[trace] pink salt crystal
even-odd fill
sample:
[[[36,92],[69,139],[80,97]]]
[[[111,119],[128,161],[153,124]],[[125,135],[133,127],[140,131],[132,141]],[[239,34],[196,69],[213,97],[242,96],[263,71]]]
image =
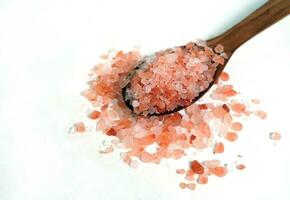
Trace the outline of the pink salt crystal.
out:
[[[130,167],[134,169],[137,169],[139,165],[138,161],[134,160],[132,160],[129,164]]]
[[[219,77],[220,80],[224,81],[228,81],[229,80],[229,76],[228,73],[224,72],[222,72]]]
[[[187,129],[188,133],[189,132],[194,128],[194,126],[193,122],[189,121],[182,120],[184,121],[181,122],[181,126],[186,129]]]
[[[169,133],[171,132],[164,132],[160,133],[158,136],[157,134],[156,141],[159,146],[165,147],[169,145],[171,141],[172,137],[171,139],[172,134]]]
[[[223,107],[218,107],[214,108],[212,112],[213,112],[213,115],[217,118],[222,119],[225,115],[227,112]]]
[[[270,139],[274,140],[278,141],[276,140],[281,140],[281,134],[278,132],[271,132],[270,135]]]
[[[116,136],[117,134],[115,129],[111,128],[105,133],[109,136]]]
[[[168,63],[170,64],[174,63],[177,58],[177,54],[173,53],[171,54],[167,54],[166,57]]]
[[[93,111],[89,114],[89,118],[94,120],[99,118],[101,114],[99,111]]]
[[[226,114],[225,113],[223,120],[225,123],[230,124],[232,122],[233,118],[230,113]]]
[[[185,179],[189,181],[194,181],[194,173],[192,169],[188,169],[186,172]]]
[[[207,184],[208,183],[208,179],[207,175],[203,174],[198,176],[200,177],[197,179],[197,182],[200,184]]]
[[[155,136],[154,134],[151,134],[147,135],[139,139],[137,139],[138,144],[143,146],[147,146],[155,142]]]
[[[154,156],[153,155],[149,153],[144,151],[141,155],[140,160],[146,163],[147,162],[151,162],[154,158]]]
[[[236,167],[238,170],[242,170],[245,169],[245,165],[243,164],[240,164],[236,165]]]
[[[238,136],[235,132],[228,132],[226,135],[226,139],[230,141],[231,142],[233,142],[237,140]]]
[[[179,186],[181,189],[185,189],[187,186],[187,184],[183,182],[181,182],[180,184],[179,182]]]
[[[177,149],[173,150],[172,154],[174,159],[178,159],[185,155],[186,155],[184,151],[185,150],[180,149]]]
[[[236,95],[237,93],[233,88],[233,86],[231,85],[224,85],[222,86],[218,88],[217,88],[215,92],[218,94],[222,95],[226,97],[231,97]]]
[[[218,160],[207,160],[203,162],[203,165],[208,168],[213,168],[218,166],[222,163]]]
[[[177,169],[176,172],[178,174],[184,174],[185,172],[185,170],[183,169]]]
[[[198,105],[200,109],[204,110],[208,109],[207,105],[205,104],[201,104],[199,105]]]
[[[108,104],[106,104],[102,106],[101,109],[102,112],[106,111],[108,108]]]
[[[222,177],[226,175],[228,171],[225,167],[219,166],[217,167],[211,168],[210,167],[209,172],[219,177]]]
[[[244,105],[240,103],[236,102],[237,103],[230,103],[229,105],[231,109],[232,110],[237,113],[241,113],[245,111],[246,109],[245,105]]]
[[[219,64],[224,65],[225,61],[225,59],[221,56],[216,55],[213,57],[213,61]]]
[[[222,142],[219,142],[215,144],[213,152],[216,153],[223,153],[224,151],[224,146]]]
[[[134,107],[138,107],[139,106],[139,102],[135,100],[132,102],[132,106]]]
[[[195,160],[190,163],[190,167],[193,172],[194,173],[199,174],[203,174],[204,172],[204,167],[196,160]]]
[[[231,126],[231,130],[232,129],[236,131],[241,131],[243,127],[243,125],[239,122],[232,122]]]
[[[188,183],[187,186],[187,188],[191,190],[195,190],[196,184],[194,183]]]
[[[91,90],[88,90],[82,93],[84,97],[88,99],[90,101],[95,101],[97,97],[97,96],[95,92]]]
[[[185,176],[185,180],[190,181],[191,182],[195,180],[194,176]]]
[[[216,53],[222,53],[224,51],[224,47],[220,44],[218,44],[214,49]]]
[[[210,137],[211,133],[209,125],[204,122],[201,122],[197,127],[200,133],[203,137]]]
[[[78,122],[80,123],[75,123],[74,125],[76,132],[83,133],[87,130],[86,129],[85,126],[83,122]]]
[[[254,114],[260,118],[262,119],[266,119],[267,117],[267,113],[265,111],[259,110],[257,111],[255,111]]]

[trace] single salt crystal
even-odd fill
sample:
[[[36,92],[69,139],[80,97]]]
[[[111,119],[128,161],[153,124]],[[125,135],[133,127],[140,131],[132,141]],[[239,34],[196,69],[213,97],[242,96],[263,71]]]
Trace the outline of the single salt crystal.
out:
[[[242,170],[246,168],[247,167],[243,164],[237,164],[236,167],[237,170]]]
[[[258,110],[253,113],[258,117],[262,119],[266,119],[267,117],[267,113],[266,112],[261,110]]]
[[[145,85],[144,88],[145,93],[149,93],[151,90],[151,85]]]
[[[139,165],[139,162],[135,160],[132,160],[129,164],[130,167],[134,169],[137,169]]]
[[[180,184],[179,182],[179,186],[181,189],[185,189],[187,186],[187,184],[183,182],[181,182]]]
[[[208,70],[208,66],[206,64],[202,64],[201,67],[202,72],[203,71],[207,71]]]
[[[175,86],[175,88],[178,92],[179,91],[183,89],[183,87],[181,83],[177,83]]]
[[[195,189],[196,185],[195,183],[188,183],[187,186],[188,189],[193,190]]]
[[[142,78],[141,80],[141,84],[142,83],[145,85],[149,84],[151,82],[146,78]]]
[[[200,63],[201,62],[200,59],[196,58],[190,58],[186,65],[188,67],[193,67],[195,65]]]
[[[173,54],[169,54],[165,55],[166,59],[169,64],[171,64],[175,62],[177,58],[177,54],[175,53],[171,53]]]
[[[185,170],[183,169],[176,169],[176,173],[179,174],[184,174],[185,172]]]
[[[224,51],[224,47],[220,44],[218,44],[214,49],[216,53],[222,53]]]
[[[76,132],[83,133],[86,131],[86,128],[83,122],[78,122],[80,123],[76,123],[74,124],[75,130]]]
[[[132,106],[134,107],[138,107],[139,106],[139,102],[135,100],[132,101]]]
[[[206,45],[206,41],[201,39],[196,39],[196,41],[195,41],[198,46],[200,46],[205,47]]]
[[[280,140],[281,138],[281,134],[278,132],[271,132],[270,135],[270,139],[275,140]]]
[[[208,57],[204,55],[203,55],[199,57],[201,63],[202,62],[208,62],[209,61],[209,57]]]
[[[203,162],[203,165],[207,167],[208,168],[213,168],[218,166],[222,163],[218,160],[207,160]]]

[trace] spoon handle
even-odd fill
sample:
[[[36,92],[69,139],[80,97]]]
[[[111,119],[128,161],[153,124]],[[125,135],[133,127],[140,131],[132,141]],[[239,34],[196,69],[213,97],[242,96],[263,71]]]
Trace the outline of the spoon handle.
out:
[[[245,42],[270,26],[284,17],[290,14],[290,0],[270,0],[252,13],[239,23],[234,26],[230,29],[222,34],[214,38],[207,41],[207,44],[212,47],[218,44],[222,44],[225,48],[225,52],[231,56],[236,49]]]

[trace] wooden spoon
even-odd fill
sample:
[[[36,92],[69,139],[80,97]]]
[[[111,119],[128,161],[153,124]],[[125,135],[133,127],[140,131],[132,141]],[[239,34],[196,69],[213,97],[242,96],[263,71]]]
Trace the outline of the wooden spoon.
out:
[[[206,42],[209,47],[213,48],[219,44],[223,45],[225,51],[229,58],[226,60],[224,65],[219,65],[213,77],[214,81],[210,84],[208,88],[201,92],[199,94],[192,102],[193,103],[200,99],[213,85],[218,79],[230,58],[238,47],[259,33],[289,14],[290,14],[290,0],[270,0],[247,17],[243,20],[231,28],[227,31],[218,36],[208,40]],[[133,106],[131,105],[131,101],[126,98],[126,91],[130,85],[129,82],[122,90],[123,99],[128,107],[133,110]],[[151,114],[154,115],[160,115],[167,114],[181,110],[186,107],[178,107],[172,111],[168,112]],[[138,66],[135,68],[138,69]]]

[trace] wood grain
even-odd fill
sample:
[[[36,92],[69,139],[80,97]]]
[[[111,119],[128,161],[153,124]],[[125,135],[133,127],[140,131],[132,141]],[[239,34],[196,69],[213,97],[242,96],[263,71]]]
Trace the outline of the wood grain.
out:
[[[213,47],[218,44],[222,44],[225,48],[225,52],[232,55],[235,50],[241,45],[259,33],[289,14],[290,14],[290,0],[270,0],[239,23],[234,26],[227,31],[220,35],[207,41],[208,46]]]

